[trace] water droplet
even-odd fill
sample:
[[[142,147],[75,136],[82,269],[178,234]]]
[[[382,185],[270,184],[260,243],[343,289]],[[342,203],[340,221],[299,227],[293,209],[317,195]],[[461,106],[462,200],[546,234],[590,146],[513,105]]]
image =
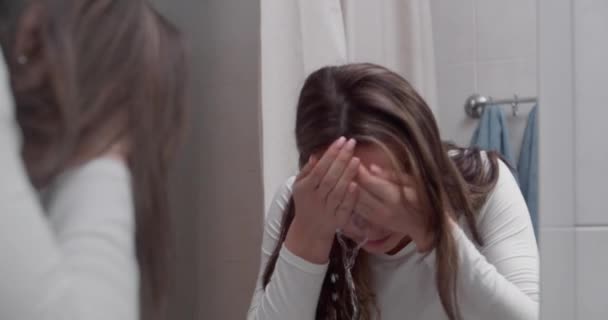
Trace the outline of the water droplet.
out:
[[[359,250],[364,246],[367,241],[367,237],[361,242],[356,244],[354,248],[350,248],[347,244],[341,231],[339,229],[337,232],[337,239],[342,249],[342,258],[345,269],[345,275],[351,302],[352,312],[352,320],[358,320],[359,316],[359,308],[357,299],[356,294],[356,289],[354,281],[352,274],[352,268],[354,267]]]
[[[331,282],[335,284],[339,278],[338,274],[334,273],[333,273],[330,278]]]

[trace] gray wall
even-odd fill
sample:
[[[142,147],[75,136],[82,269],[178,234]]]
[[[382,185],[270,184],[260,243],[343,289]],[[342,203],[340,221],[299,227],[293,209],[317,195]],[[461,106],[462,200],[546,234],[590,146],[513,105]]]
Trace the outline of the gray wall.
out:
[[[175,235],[177,249],[173,271],[176,277],[176,285],[171,295],[169,319],[243,319],[246,314],[258,269],[263,211],[263,198],[260,148],[259,93],[260,12],[259,1],[239,0],[154,0],[158,8],[179,25],[190,42],[192,63],[191,68],[192,86],[189,99],[193,109],[190,119],[190,134],[173,174],[172,190],[175,212]]]

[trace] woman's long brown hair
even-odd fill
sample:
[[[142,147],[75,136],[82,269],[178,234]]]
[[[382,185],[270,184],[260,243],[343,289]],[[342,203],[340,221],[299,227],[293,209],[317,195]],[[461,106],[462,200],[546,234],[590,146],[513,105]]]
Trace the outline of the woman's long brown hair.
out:
[[[90,160],[104,153],[118,142],[126,146],[126,160],[130,170],[136,217],[136,248],[141,277],[142,304],[155,309],[160,313],[165,300],[168,283],[167,260],[169,252],[169,235],[170,221],[167,189],[169,163],[182,130],[185,106],[186,65],[182,41],[178,30],[143,0],[0,0],[0,23],[2,44],[12,72],[19,69],[12,48],[19,17],[29,5],[39,5],[44,11],[40,36],[50,71],[44,85],[24,91],[14,88],[17,118],[24,137],[23,156],[31,181],[38,187],[45,186],[56,176],[69,167]]]
[[[297,108],[296,129],[296,139],[300,157],[300,167],[313,154],[324,150],[340,136],[357,139],[360,143],[376,145],[385,151],[393,161],[396,168],[414,177],[427,225],[434,235],[433,244],[436,257],[436,287],[446,314],[450,320],[461,319],[457,299],[458,257],[454,239],[448,225],[448,213],[464,217],[475,241],[482,246],[482,241],[476,228],[475,216],[498,179],[498,154],[488,153],[489,165],[483,160],[480,150],[459,148],[441,141],[438,128],[431,110],[408,82],[397,74],[377,65],[367,64],[351,64],[342,66],[322,68],[309,76],[302,88]],[[330,255],[329,269],[321,291],[316,312],[316,319],[351,320],[348,290],[344,282],[332,283],[329,278],[330,273],[338,273],[340,279],[345,279],[340,247],[335,240]],[[353,272],[357,290],[356,297],[361,306],[361,319],[369,320],[378,312],[365,254],[361,254],[357,259]],[[263,281],[266,286],[271,280],[281,247],[295,215],[294,202],[291,198],[283,217],[280,240],[271,257],[263,275]],[[338,301],[332,301],[332,292],[338,292]],[[453,155],[447,155],[454,149]]]

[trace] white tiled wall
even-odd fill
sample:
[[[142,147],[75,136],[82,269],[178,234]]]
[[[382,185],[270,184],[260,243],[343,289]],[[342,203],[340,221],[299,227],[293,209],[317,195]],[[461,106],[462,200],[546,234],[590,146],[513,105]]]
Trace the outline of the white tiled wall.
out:
[[[539,195],[540,223],[541,227],[574,227],[575,198],[574,127],[574,83],[572,13],[572,0],[539,0],[539,98],[542,105],[548,108],[539,108],[539,154],[540,186]]]
[[[606,201],[608,174],[608,147],[605,130],[608,119],[608,91],[605,84],[608,77],[608,42],[604,40],[608,31],[608,0],[437,0],[432,2],[439,94],[439,120],[444,136],[462,144],[468,143],[477,121],[466,118],[462,105],[466,97],[472,93],[505,97],[512,95],[538,95],[541,101],[540,116],[540,179],[541,319],[563,320],[580,319],[591,320],[608,319],[608,305],[606,298],[608,283],[608,205]],[[525,116],[508,119],[516,151],[525,125]],[[539,69],[537,82],[537,60]]]
[[[439,112],[439,121],[444,139],[452,140],[460,144],[467,145],[478,121],[467,118],[463,106],[467,97],[474,93],[492,96],[496,98],[509,98],[516,94],[521,97],[526,96],[537,96],[537,77],[536,0],[432,0],[433,25],[438,78]],[[531,105],[520,107],[520,116],[511,117],[509,107],[504,107],[507,112],[512,144],[517,158]]]
[[[541,311],[542,319],[580,319],[591,320],[608,319],[608,304],[606,298],[608,287],[608,207],[606,200],[606,182],[608,178],[606,138],[605,130],[608,117],[608,109],[604,107],[608,98],[605,82],[608,75],[608,44],[604,39],[608,29],[608,2],[601,0],[539,0],[539,93],[542,104],[540,122],[540,174],[541,258],[542,298]]]
[[[576,276],[578,265],[576,258],[575,199],[574,143],[573,106],[573,59],[571,0],[539,0],[539,98],[543,107],[550,106],[549,112],[543,108],[539,109],[539,122],[540,130],[539,137],[540,183],[539,198],[541,269],[541,319],[562,320],[577,319],[577,280]]]
[[[577,168],[576,184],[578,209],[576,217],[577,225],[603,225],[608,226],[608,203],[606,199],[606,174],[601,174],[608,172],[608,146],[605,141],[608,116],[608,111],[606,107],[608,100],[608,91],[606,87],[606,82],[608,75],[608,43],[605,36],[608,31],[608,1],[594,0],[575,0],[573,9],[575,25],[574,30],[575,95],[576,111],[575,121],[576,135],[576,148],[575,152]]]
[[[576,174],[575,178],[576,206],[575,220],[576,226],[576,263],[577,319],[599,320],[608,319],[608,301],[605,296],[608,289],[608,205],[606,201],[606,182],[608,178],[608,150],[606,142],[606,124],[608,120],[608,110],[605,106],[608,99],[608,91],[605,84],[608,73],[608,44],[605,40],[605,36],[608,32],[608,2],[600,0],[572,0],[574,47],[574,103],[575,153]]]
[[[577,315],[576,319],[595,320],[604,320],[608,318],[608,301],[606,297],[608,288],[608,275],[606,275],[608,268],[608,256],[606,248],[608,241],[608,227],[577,227],[576,234],[576,255],[575,260],[577,263],[576,271]]]
[[[542,319],[561,320],[571,320],[578,319],[575,317],[576,307],[576,286],[574,274],[576,270],[575,249],[575,231],[571,228],[542,228],[540,232],[541,254],[541,307]]]

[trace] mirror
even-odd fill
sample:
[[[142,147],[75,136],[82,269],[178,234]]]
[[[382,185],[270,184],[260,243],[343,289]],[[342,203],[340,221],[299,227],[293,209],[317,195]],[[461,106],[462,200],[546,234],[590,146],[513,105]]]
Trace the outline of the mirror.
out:
[[[276,194],[290,176],[297,174],[299,157],[294,134],[298,97],[307,75],[325,65],[370,62],[384,66],[407,79],[428,105],[438,124],[442,138],[464,147],[469,146],[476,130],[485,120],[470,115],[481,115],[482,105],[501,113],[498,144],[518,177],[523,144],[531,147],[526,151],[543,149],[526,137],[531,112],[539,99],[538,52],[538,17],[541,13],[535,1],[467,1],[463,0],[405,1],[289,1],[269,0],[248,2],[246,11],[241,1],[208,1],[197,7],[158,0],[179,21],[193,43],[193,75],[195,87],[191,100],[200,107],[192,118],[193,134],[184,154],[182,168],[176,171],[175,198],[184,212],[202,212],[176,217],[180,249],[177,256],[177,289],[171,300],[171,313],[181,319],[197,317],[231,319],[241,319],[250,311],[249,319],[256,319],[261,297],[252,297],[266,258],[260,256],[260,248],[265,237],[263,230]],[[387,320],[407,313],[399,312],[399,307],[407,308],[410,317],[420,319],[444,319],[445,313],[437,296],[426,301],[423,294],[396,302],[391,298],[405,295],[385,277],[374,288],[382,288],[378,301]],[[527,319],[536,314],[539,292],[537,256],[531,253],[530,278],[509,287],[529,308],[518,306],[515,311],[524,313]],[[414,286],[434,293],[435,284],[432,272],[420,274]],[[483,306],[487,296],[461,293],[465,313],[477,303]],[[320,284],[315,277],[284,289],[289,290]],[[187,180],[194,175],[200,178],[197,192],[188,192]],[[351,301],[331,292],[326,299],[344,302],[344,310],[350,310]],[[338,283],[346,279],[330,272],[325,280]],[[303,297],[295,306],[315,305],[316,295],[309,302]],[[296,255],[285,254],[280,262],[302,260]],[[528,230],[528,247],[536,245],[532,231]],[[310,264],[303,267],[310,274],[320,271]],[[411,245],[401,255],[417,255]],[[408,279],[419,270],[412,266],[412,272],[398,278]],[[271,246],[262,250],[269,255],[277,246]],[[198,275],[193,284],[191,271]],[[526,182],[534,173],[523,176]],[[508,301],[504,305],[508,315]]]
[[[264,188],[267,225],[263,249],[261,273],[273,274],[280,270],[292,281],[297,282],[296,268],[308,270],[308,284],[312,288],[287,289],[285,279],[259,278],[248,319],[272,318],[271,312],[289,317],[290,308],[274,304],[275,310],[264,309],[272,301],[289,301],[287,295],[312,296],[311,300],[302,299],[299,305],[306,318],[316,317],[313,311],[344,314],[345,319],[356,317],[357,313],[368,316],[373,302],[365,299],[366,290],[352,294],[349,269],[343,267],[339,257],[330,254],[327,269],[316,270],[314,258],[288,236],[284,239],[272,234],[272,228],[280,228],[282,214],[275,211],[287,211],[291,191],[274,193],[285,185],[285,179],[297,173],[298,158],[307,154],[307,139],[311,139],[305,129],[296,132],[299,148],[295,149],[291,119],[305,123],[314,123],[319,132],[327,132],[324,120],[335,116],[296,116],[296,108],[306,108],[308,100],[297,100],[301,89],[316,83],[314,79],[302,84],[310,73],[326,65],[369,62],[383,66],[405,78],[427,103],[439,126],[442,138],[464,147],[472,145],[498,151],[513,170],[502,169],[495,187],[489,188],[484,205],[474,210],[475,226],[489,245],[474,242],[472,231],[463,223],[456,227],[457,232],[467,230],[456,246],[472,250],[459,251],[464,271],[460,277],[479,280],[463,284],[457,293],[464,318],[486,318],[484,306],[493,305],[492,317],[537,319],[540,291],[537,241],[534,230],[538,228],[537,194],[538,174],[538,127],[536,118],[538,107],[537,3],[533,1],[436,1],[337,1],[288,3],[262,2],[262,123]],[[432,298],[430,293],[437,294],[434,272],[442,268],[442,263],[432,259],[429,268],[412,263],[423,256],[416,250],[421,242],[412,238],[386,251],[374,251],[373,245],[362,247],[361,255],[370,271],[366,274],[352,270],[357,286],[365,285],[363,279],[372,279],[367,288],[376,294],[376,302],[384,318],[395,319],[404,314],[417,319],[445,319],[452,310],[441,305],[447,300],[445,290]],[[493,295],[479,278],[480,274],[508,292],[491,301],[487,299]],[[381,161],[373,151],[358,153],[359,157],[364,165]],[[342,72],[351,77],[348,69],[322,73],[340,88],[347,85],[332,77]],[[379,231],[367,235],[375,245],[386,233]],[[484,260],[483,264],[468,265],[473,256]],[[349,101],[351,92],[346,89],[338,96]],[[510,203],[511,210],[502,211],[498,203]],[[391,269],[387,260],[404,268]],[[371,107],[375,102],[366,100],[363,105]],[[501,218],[511,222],[510,226],[499,222]],[[355,103],[347,113],[358,107],[363,108]],[[485,169],[481,167],[474,171],[479,174]],[[354,126],[355,120],[343,120]],[[296,185],[287,181],[287,189]],[[287,108],[284,101],[294,101]],[[385,123],[385,129],[390,131],[390,123]],[[404,288],[417,288],[416,293]],[[281,250],[276,243],[285,244]]]
[[[600,0],[392,0],[370,1],[346,0],[211,0],[205,1],[151,0],[155,7],[181,30],[189,51],[188,130],[169,175],[171,245],[166,307],[160,311],[151,299],[142,299],[141,319],[404,319],[607,319],[608,307],[603,298],[608,284],[608,256],[600,251],[608,242],[608,206],[604,200],[608,154],[603,137],[608,48],[603,37],[608,31],[608,6]],[[37,312],[18,302],[23,292],[9,286],[22,271],[22,243],[42,248],[72,219],[56,220],[43,191],[27,188],[33,177],[22,170],[7,170],[4,191],[23,185],[21,201],[35,203],[40,192],[43,204],[27,211],[34,222],[17,225],[25,215],[10,216],[2,229],[10,241],[0,242],[8,267],[0,283],[11,290],[0,293],[2,310]],[[45,55],[8,51],[11,28],[5,28],[22,7],[7,1],[8,14],[0,14],[0,38],[7,67],[1,70],[3,106],[11,105],[10,95],[44,78],[23,76]],[[125,278],[121,293],[133,298],[124,313],[137,313],[137,255],[127,249],[129,274],[113,271]],[[4,168],[20,168],[15,125],[0,136],[0,148],[6,151],[0,161]],[[150,8],[135,2],[125,6],[143,12]],[[48,252],[63,252],[62,243],[52,243]],[[49,233],[49,238],[35,239],[29,235]],[[29,23],[39,22],[34,9]],[[42,273],[49,264],[29,271]],[[178,37],[168,36],[163,41],[176,41]],[[173,33],[166,24],[162,32]]]

